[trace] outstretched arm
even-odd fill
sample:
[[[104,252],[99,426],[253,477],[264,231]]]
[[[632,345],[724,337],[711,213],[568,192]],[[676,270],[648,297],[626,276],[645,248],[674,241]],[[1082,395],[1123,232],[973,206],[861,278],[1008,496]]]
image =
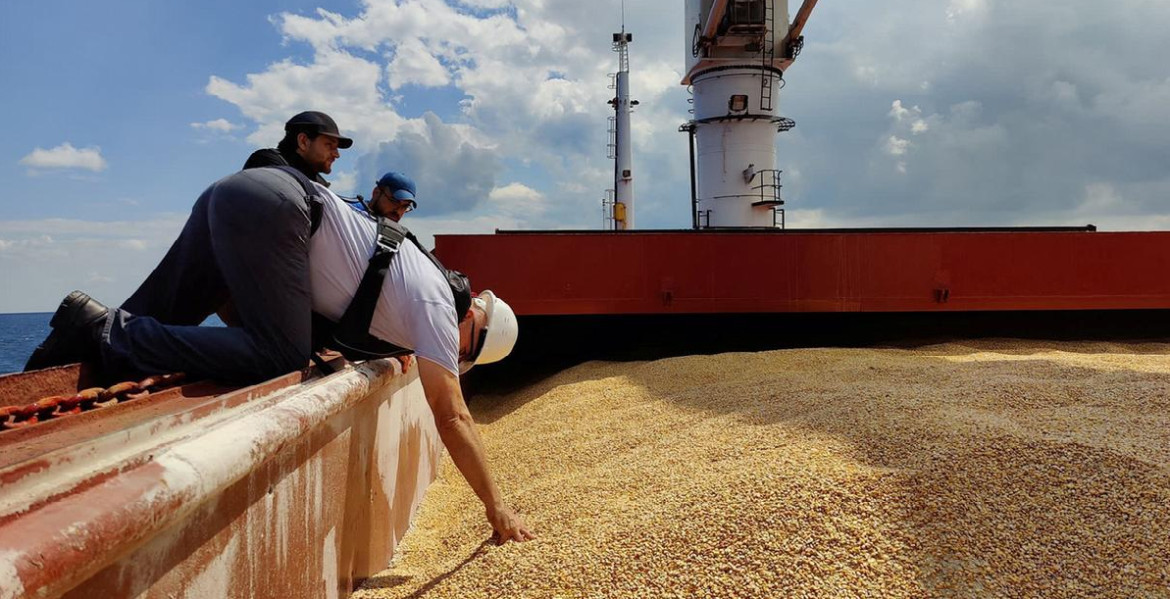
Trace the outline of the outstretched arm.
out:
[[[489,522],[497,534],[501,543],[511,540],[523,541],[535,538],[519,516],[506,505],[496,484],[489,471],[481,441],[463,397],[457,376],[435,363],[425,358],[418,358],[419,375],[441,439],[451,456],[454,463],[484,505]]]

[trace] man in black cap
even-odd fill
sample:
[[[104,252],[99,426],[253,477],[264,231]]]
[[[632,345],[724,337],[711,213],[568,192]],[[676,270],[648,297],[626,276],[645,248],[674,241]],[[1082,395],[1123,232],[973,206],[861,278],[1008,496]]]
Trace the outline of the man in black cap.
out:
[[[259,168],[240,171],[213,184],[199,196],[181,234],[153,272],[121,307],[110,310],[78,291],[65,298],[51,320],[52,332],[27,360],[25,371],[73,362],[100,359],[107,373],[184,371],[194,376],[244,383],[261,381],[305,366],[311,353],[311,296],[308,259],[314,209],[322,201],[315,191],[307,189],[293,174],[274,168]],[[319,174],[329,173],[340,148],[350,148],[352,140],[341,135],[334,121],[323,113],[313,111],[296,114],[286,126],[286,136],[278,149],[257,152],[249,162],[271,161],[270,166],[289,166],[326,185]],[[233,327],[201,327],[197,325],[230,303],[234,311]]]
[[[332,162],[339,157],[338,149],[346,149],[352,146],[354,140],[342,136],[334,120],[325,113],[317,111],[306,111],[293,116],[285,125],[285,135],[275,148],[268,148],[255,151],[244,164],[244,169],[267,166],[292,166],[316,182],[328,186],[329,184],[321,175],[330,173]]]
[[[80,361],[101,361],[103,373],[114,378],[134,373],[185,372],[191,376],[240,383],[254,383],[305,367],[311,355],[311,294],[309,265],[310,205],[320,198],[309,195],[294,175],[276,168],[257,168],[238,172],[214,183],[199,196],[180,235],[152,273],[126,302],[116,309],[108,309],[79,291],[64,299],[51,321],[52,331],[28,359],[25,371]],[[231,300],[238,327],[197,326]]]

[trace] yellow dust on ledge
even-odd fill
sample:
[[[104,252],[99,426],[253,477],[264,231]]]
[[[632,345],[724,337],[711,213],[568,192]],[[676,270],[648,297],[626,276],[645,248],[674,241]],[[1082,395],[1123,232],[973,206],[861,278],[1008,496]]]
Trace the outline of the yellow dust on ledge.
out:
[[[540,537],[526,544],[490,545],[483,509],[447,458],[392,568],[368,580],[356,598],[393,597],[1170,597],[1170,345],[1017,341],[982,341],[916,349],[807,349],[678,358],[645,363],[586,363],[509,396],[478,397],[472,406],[495,474],[505,494]]]

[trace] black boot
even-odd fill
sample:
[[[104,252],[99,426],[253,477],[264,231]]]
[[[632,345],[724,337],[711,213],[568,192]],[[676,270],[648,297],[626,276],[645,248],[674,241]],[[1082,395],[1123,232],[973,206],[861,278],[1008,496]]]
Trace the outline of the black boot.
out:
[[[52,330],[46,339],[35,349],[23,370],[29,371],[87,360],[98,359],[101,335],[108,312],[107,308],[80,291],[74,291],[63,300],[52,318],[50,323]]]

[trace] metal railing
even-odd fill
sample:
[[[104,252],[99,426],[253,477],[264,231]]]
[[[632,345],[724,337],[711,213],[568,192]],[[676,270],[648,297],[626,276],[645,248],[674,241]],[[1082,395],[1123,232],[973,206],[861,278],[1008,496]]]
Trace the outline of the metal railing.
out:
[[[606,189],[605,194],[602,199],[602,226],[603,230],[616,230],[616,225],[614,214],[614,208],[616,193],[616,189]]]

